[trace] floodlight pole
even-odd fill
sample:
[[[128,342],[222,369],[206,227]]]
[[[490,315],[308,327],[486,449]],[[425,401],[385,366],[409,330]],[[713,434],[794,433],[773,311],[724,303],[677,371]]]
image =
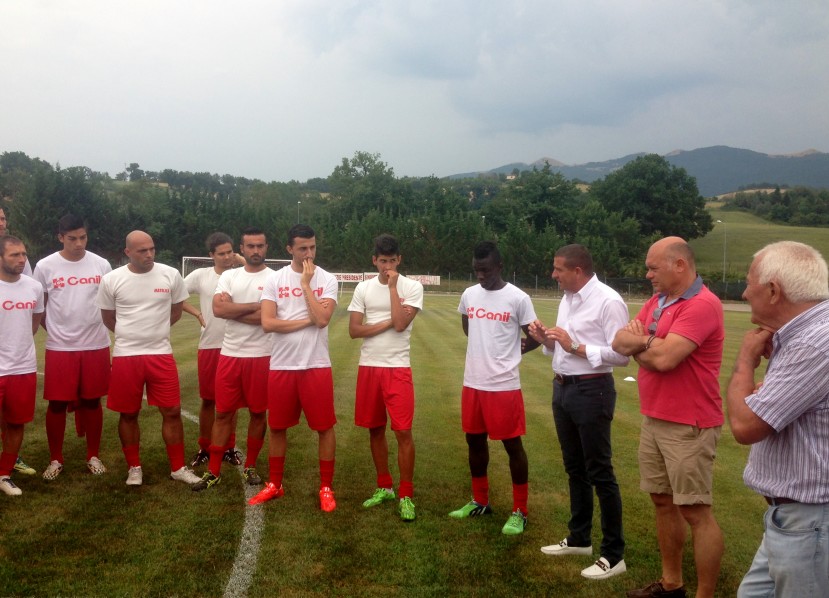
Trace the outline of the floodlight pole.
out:
[[[299,224],[300,212],[300,207],[301,201],[298,200],[297,203],[297,216],[296,223]]]

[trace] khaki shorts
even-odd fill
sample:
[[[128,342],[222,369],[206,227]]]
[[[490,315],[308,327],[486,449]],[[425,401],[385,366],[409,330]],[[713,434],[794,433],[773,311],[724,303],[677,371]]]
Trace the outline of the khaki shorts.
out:
[[[670,422],[645,416],[641,427],[639,451],[640,485],[641,490],[653,494],[673,495],[673,503],[677,505],[712,505],[713,465],[716,454],[716,447],[721,431],[721,426],[701,429],[695,426]]]

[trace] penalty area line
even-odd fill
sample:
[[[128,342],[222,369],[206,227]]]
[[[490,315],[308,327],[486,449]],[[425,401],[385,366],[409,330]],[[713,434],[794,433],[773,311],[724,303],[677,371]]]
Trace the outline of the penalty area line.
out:
[[[243,475],[243,464],[236,467],[244,489],[245,497],[245,517],[240,540],[234,560],[232,570],[223,594],[224,598],[245,598],[252,583],[256,569],[261,542],[261,533],[264,522],[264,505],[249,506],[246,502],[257,493],[255,487],[246,484]],[[182,409],[181,413],[184,418],[194,423],[199,424],[198,417]]]

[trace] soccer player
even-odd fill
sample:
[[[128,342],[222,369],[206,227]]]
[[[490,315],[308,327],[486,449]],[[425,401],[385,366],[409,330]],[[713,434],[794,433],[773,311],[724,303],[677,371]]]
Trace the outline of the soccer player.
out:
[[[337,281],[333,275],[315,265],[316,247],[315,231],[307,225],[297,224],[289,229],[287,250],[292,263],[269,275],[262,296],[261,317],[263,330],[273,333],[268,389],[269,459],[269,481],[263,490],[249,500],[249,504],[257,504],[283,496],[282,482],[287,444],[287,429],[298,424],[300,413],[304,412],[309,427],[317,432],[319,440],[320,506],[323,511],[332,512],[336,507],[332,484],[335,460],[335,416],[333,398],[333,383],[328,345],[328,325],[336,307]]]
[[[197,362],[199,387],[201,402],[199,417],[199,450],[192,459],[191,466],[195,467],[208,462],[212,430],[215,418],[215,375],[224,336],[226,319],[213,317],[213,296],[221,274],[236,265],[238,256],[234,252],[231,238],[223,232],[215,232],[208,236],[206,243],[208,254],[213,261],[213,267],[208,267],[196,269],[184,278],[185,287],[189,294],[199,296],[200,308],[196,308],[186,301],[182,305],[183,311],[195,317],[202,327],[199,341]],[[235,448],[235,434],[232,432],[224,454],[224,459],[234,465],[240,465],[241,461]],[[232,429],[235,430],[235,418]]]
[[[537,319],[529,295],[502,279],[503,260],[495,243],[483,240],[474,249],[473,269],[480,284],[466,289],[462,295],[458,309],[462,316],[462,328],[468,339],[462,396],[462,424],[467,440],[473,495],[472,501],[450,513],[449,517],[460,518],[491,514],[487,472],[489,457],[487,436],[494,440],[501,440],[508,455],[513,489],[513,511],[502,529],[502,534],[513,535],[523,533],[527,523],[528,465],[521,438],[526,432],[524,405],[518,370],[522,353],[538,348],[538,342],[527,335],[528,325]],[[527,338],[521,338],[522,329]]]
[[[242,232],[240,252],[246,261],[244,268],[228,270],[222,273],[213,297],[213,311],[216,317],[226,319],[226,327],[215,376],[216,394],[216,416],[212,431],[212,442],[209,448],[210,457],[209,468],[200,481],[191,488],[195,491],[202,491],[219,483],[222,457],[233,429],[235,415],[240,408],[247,407],[250,413],[247,441],[247,449],[243,472],[246,482],[251,485],[261,485],[262,481],[255,469],[256,461],[263,445],[266,425],[267,393],[271,347],[271,338],[261,327],[260,300],[265,282],[272,271],[264,264],[268,246],[265,232],[256,228],[247,228]]]
[[[23,439],[24,424],[34,420],[37,364],[33,336],[39,327],[43,314],[43,288],[38,282],[27,276],[20,276],[28,259],[23,241],[11,236],[0,236],[0,328],[3,332],[3,341],[0,345],[0,408],[6,428],[2,438],[2,452],[0,456],[0,491],[12,497],[23,493],[12,481],[10,476],[14,468]]]
[[[14,470],[20,473],[28,475],[36,475],[36,470],[25,463],[22,458],[18,455],[14,468]],[[11,234],[8,229],[8,220],[4,208],[0,206],[0,237]],[[32,269],[27,257],[24,268],[22,273],[28,276],[32,276]],[[5,422],[1,413],[0,415],[0,434],[4,435],[6,429]]]
[[[144,482],[139,452],[140,430],[138,420],[145,385],[148,404],[158,407],[162,417],[162,433],[171,466],[171,479],[191,484],[197,483],[201,479],[185,466],[183,428],[181,419],[179,379],[170,341],[170,327],[181,318],[182,304],[188,297],[181,274],[172,267],[155,263],[155,248],[153,240],[146,232],[136,230],[127,235],[125,253],[129,260],[128,264],[114,270],[102,278],[97,299],[104,325],[115,334],[111,379],[106,407],[120,413],[119,436],[129,469],[126,484],[134,487]]]
[[[411,431],[414,412],[414,391],[409,357],[412,323],[423,304],[423,288],[420,283],[400,275],[397,271],[402,260],[397,240],[390,235],[384,234],[376,238],[372,260],[379,276],[358,284],[348,309],[350,313],[349,330],[351,338],[364,338],[361,350],[356,393],[355,424],[369,429],[371,452],[377,474],[377,488],[372,496],[362,504],[367,508],[395,499],[393,480],[389,470],[386,434],[387,410],[398,445],[398,463],[400,478],[398,513],[403,521],[415,520],[415,507],[412,501],[415,449]]]
[[[0,236],[4,236],[12,234],[8,229],[8,219],[6,215],[4,207],[0,207]],[[22,274],[26,275],[31,277],[33,273],[29,260],[26,257],[24,268]]]
[[[63,448],[65,433],[67,408],[72,406],[86,438],[87,448],[87,467],[92,474],[101,475],[107,470],[99,458],[103,418],[101,398],[108,391],[110,372],[110,339],[95,302],[102,277],[112,270],[108,260],[86,250],[88,239],[87,227],[82,218],[69,214],[59,220],[57,238],[64,248],[38,261],[33,276],[44,287],[46,307],[45,317],[42,324],[47,331],[43,398],[49,402],[45,420],[51,462],[42,475],[45,480],[55,480],[64,468]]]

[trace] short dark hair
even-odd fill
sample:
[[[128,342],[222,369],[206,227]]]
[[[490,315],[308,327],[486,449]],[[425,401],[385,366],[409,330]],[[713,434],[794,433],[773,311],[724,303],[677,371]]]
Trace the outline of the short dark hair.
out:
[[[563,258],[566,264],[567,268],[571,269],[580,268],[587,276],[593,276],[593,263],[592,256],[589,251],[585,246],[578,244],[570,244],[560,248],[555,252],[555,257]]]
[[[209,254],[214,253],[217,247],[221,245],[228,244],[234,245],[230,236],[222,232],[214,232],[207,237],[205,244]]]
[[[81,229],[86,230],[87,227],[85,221],[79,216],[72,214],[65,214],[58,222],[58,233],[62,235],[74,230]]]
[[[242,243],[245,236],[256,236],[261,235],[266,236],[266,233],[262,229],[258,227],[251,226],[244,229],[241,234],[240,240]]]
[[[303,224],[295,224],[288,230],[288,245],[292,247],[296,238],[310,239],[315,237],[315,231],[310,226]]]
[[[374,254],[376,256],[400,256],[398,240],[396,238],[389,234],[384,233],[375,238],[374,243],[375,243]]]
[[[16,237],[9,235],[0,236],[0,256],[4,256],[7,245],[24,245],[23,241]]]
[[[480,241],[475,247],[473,253],[474,259],[479,260],[485,259],[491,256],[495,265],[501,265],[503,260],[499,250],[495,242],[491,241]]]

